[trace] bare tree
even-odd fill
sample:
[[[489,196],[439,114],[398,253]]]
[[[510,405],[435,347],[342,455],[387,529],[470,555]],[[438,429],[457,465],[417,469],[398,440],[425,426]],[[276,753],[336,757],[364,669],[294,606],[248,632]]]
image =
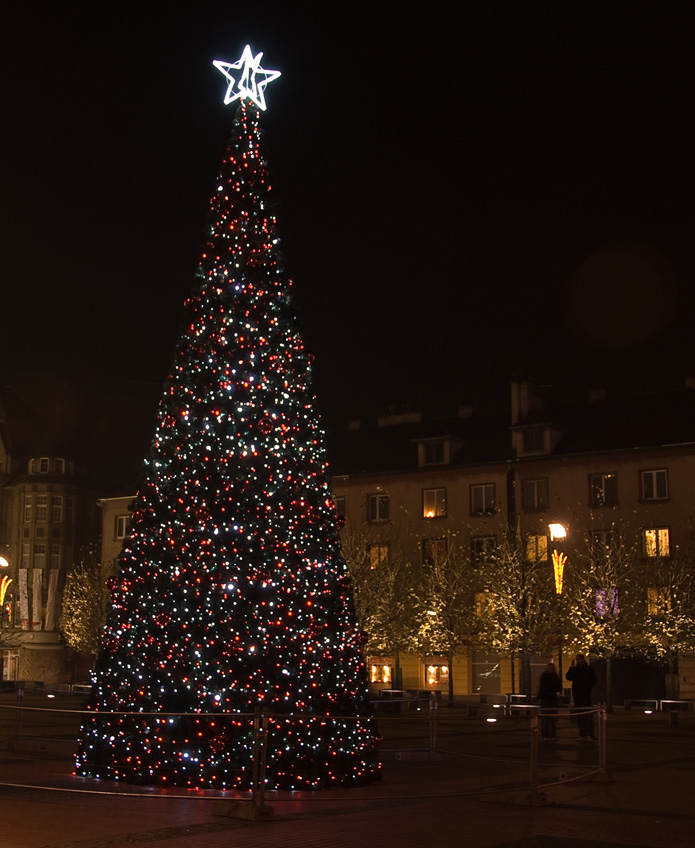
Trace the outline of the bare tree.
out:
[[[690,558],[677,549],[672,557],[651,558],[645,568],[643,601],[644,621],[642,632],[647,646],[656,657],[667,662],[669,671],[669,694],[673,699],[679,696],[677,668],[678,655],[684,651],[695,650],[695,576]]]
[[[552,572],[545,557],[541,557],[530,543],[532,535],[522,531],[519,526],[511,526],[500,541],[492,548],[479,565],[479,591],[477,597],[477,612],[478,616],[477,639],[479,644],[491,650],[519,658],[521,662],[521,692],[527,695],[531,694],[530,656],[535,653],[547,653],[558,637],[557,605],[552,580]]]
[[[471,632],[477,624],[474,609],[474,601],[477,585],[477,577],[471,567],[469,552],[458,545],[452,545],[442,556],[434,555],[423,563],[420,575],[420,585],[418,611],[416,619],[417,634],[416,639],[420,650],[429,653],[442,653],[447,656],[448,670],[448,702],[453,703],[454,683],[453,663],[457,650],[465,643],[470,642]]]
[[[402,677],[400,661],[401,652],[413,648],[413,621],[418,602],[416,595],[412,566],[408,558],[389,541],[368,532],[345,532],[343,539],[343,552],[353,583],[353,595],[359,624],[368,636],[367,648],[375,652],[392,654],[394,658],[393,687],[402,689]]]
[[[598,534],[587,533],[582,545],[572,552],[566,578],[567,639],[579,648],[588,646],[594,655],[606,660],[606,696],[608,708],[612,707],[612,658],[625,655],[627,645],[632,643],[641,625],[636,602],[640,591],[640,583],[636,568],[639,557],[638,547],[620,532],[615,524],[612,529]]]
[[[67,645],[78,652],[97,653],[101,636],[105,624],[108,595],[100,566],[91,552],[85,552],[80,561],[68,575],[63,595],[60,628]]]

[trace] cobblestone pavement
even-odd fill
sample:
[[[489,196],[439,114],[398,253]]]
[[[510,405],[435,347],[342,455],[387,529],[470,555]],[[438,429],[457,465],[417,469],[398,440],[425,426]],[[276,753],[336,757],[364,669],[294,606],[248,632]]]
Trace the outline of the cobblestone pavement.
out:
[[[470,848],[573,848],[609,846],[643,846],[647,848],[689,848],[695,841],[695,712],[679,714],[677,724],[669,715],[619,711],[607,719],[607,772],[595,772],[600,760],[596,744],[578,742],[571,720],[558,722],[558,741],[539,745],[538,793],[531,793],[529,725],[526,716],[488,723],[485,715],[467,716],[463,711],[439,711],[435,755],[417,744],[428,737],[427,718],[418,725],[409,715],[382,719],[385,741],[383,782],[371,787],[310,793],[268,793],[265,801],[275,809],[271,821],[258,821],[214,815],[217,799],[194,792],[123,787],[71,777],[69,756],[57,746],[29,736],[15,741],[10,751],[0,735],[0,848],[218,848],[222,846],[252,848],[380,848],[384,846],[466,846]]]

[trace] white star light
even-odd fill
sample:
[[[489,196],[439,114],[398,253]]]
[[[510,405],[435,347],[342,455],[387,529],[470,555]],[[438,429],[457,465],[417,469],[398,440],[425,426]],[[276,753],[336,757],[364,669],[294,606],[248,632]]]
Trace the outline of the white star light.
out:
[[[266,85],[281,75],[279,71],[261,69],[260,62],[263,54],[259,53],[254,57],[249,45],[246,45],[239,60],[233,63],[221,61],[213,61],[214,66],[223,73],[229,82],[224,100],[225,105],[246,97],[250,99],[262,110],[266,109],[264,90]],[[238,75],[229,73],[232,69],[240,71]]]

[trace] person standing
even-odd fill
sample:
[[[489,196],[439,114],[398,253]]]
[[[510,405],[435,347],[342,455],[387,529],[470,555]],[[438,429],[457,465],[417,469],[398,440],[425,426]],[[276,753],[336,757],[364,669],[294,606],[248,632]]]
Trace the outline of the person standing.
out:
[[[541,675],[539,683],[538,698],[541,716],[541,736],[544,741],[556,741],[556,718],[558,703],[558,694],[561,690],[562,684],[553,662],[549,662],[545,670]]]
[[[594,741],[593,716],[590,710],[592,703],[592,690],[598,681],[595,669],[587,663],[584,655],[579,653],[573,661],[565,676],[572,684],[572,696],[575,709],[578,713],[579,735],[581,741]]]

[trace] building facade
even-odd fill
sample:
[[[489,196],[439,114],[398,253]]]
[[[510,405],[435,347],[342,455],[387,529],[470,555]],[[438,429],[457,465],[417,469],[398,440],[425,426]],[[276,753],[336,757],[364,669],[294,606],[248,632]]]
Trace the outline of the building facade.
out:
[[[528,382],[513,382],[508,416],[478,415],[468,406],[455,415],[432,420],[417,414],[382,417],[372,426],[356,425],[329,441],[336,505],[345,522],[343,535],[346,551],[361,550],[376,571],[396,555],[426,565],[447,556],[454,546],[468,559],[461,567],[472,567],[499,543],[515,527],[527,544],[529,561],[552,574],[554,549],[565,551],[567,572],[584,567],[575,553],[613,544],[618,538],[633,551],[634,573],[644,575],[641,591],[645,615],[668,590],[658,572],[677,557],[689,568],[695,552],[693,543],[695,447],[695,392],[687,388],[658,396],[614,397],[598,391],[579,401],[558,399]],[[473,638],[464,640],[453,654],[378,652],[373,638],[367,647],[373,689],[448,690],[451,675],[455,695],[500,694],[518,690],[521,671],[516,659],[478,647]],[[678,682],[660,695],[695,697],[695,666],[691,655],[680,653]],[[567,668],[567,649],[556,645],[531,660],[532,686],[551,655]],[[552,541],[551,524],[567,529],[568,542]],[[597,590],[597,618],[605,614],[606,591]]]

